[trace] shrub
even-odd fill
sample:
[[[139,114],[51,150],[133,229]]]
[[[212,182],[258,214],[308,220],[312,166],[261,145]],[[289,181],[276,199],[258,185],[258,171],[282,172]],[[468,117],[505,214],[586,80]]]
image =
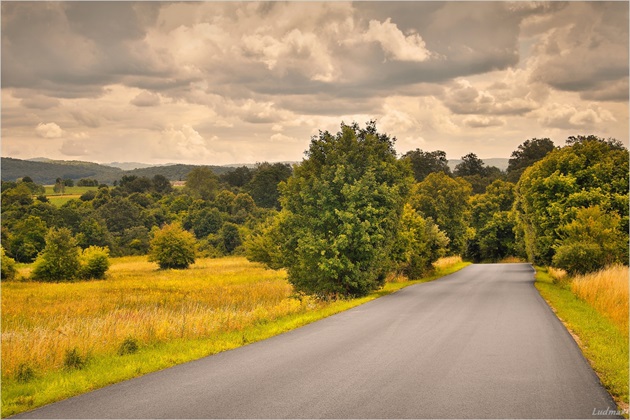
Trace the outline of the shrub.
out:
[[[9,280],[15,278],[16,272],[15,264],[15,260],[6,255],[3,247],[0,247],[1,263],[0,262],[1,274],[1,280]]]
[[[64,367],[68,370],[75,370],[82,369],[86,363],[86,359],[82,356],[80,354],[76,347],[66,351],[64,358]]]
[[[184,230],[179,223],[174,223],[169,225],[165,225],[162,229],[155,231],[154,236],[150,243],[149,261],[157,262],[161,269],[184,269],[195,262],[196,251],[195,246],[195,237],[191,233]]]
[[[109,249],[105,247],[90,246],[81,252],[80,259],[81,266],[79,276],[84,279],[103,279],[107,270],[108,270],[110,265],[109,258]]]
[[[117,353],[121,356],[129,354],[133,354],[137,352],[139,348],[139,347],[138,343],[136,339],[132,337],[127,337],[120,345]]]
[[[31,381],[35,377],[35,373],[33,369],[27,364],[25,363],[21,363],[18,368],[15,379],[16,378],[17,382],[22,383],[26,383]]]
[[[46,246],[36,260],[33,268],[32,275],[34,279],[46,281],[53,281],[74,280],[78,275],[80,270],[79,249],[69,229],[65,228],[51,228],[46,237]]]

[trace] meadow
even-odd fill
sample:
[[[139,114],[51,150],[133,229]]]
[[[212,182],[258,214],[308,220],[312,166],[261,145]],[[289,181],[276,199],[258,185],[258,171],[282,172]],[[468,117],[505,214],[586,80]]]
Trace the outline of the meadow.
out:
[[[99,187],[85,187],[81,186],[65,187],[65,188],[63,193],[58,193],[54,191],[54,185],[45,186],[45,195],[51,203],[59,207],[66,203],[72,199],[77,199],[83,194],[88,191],[92,190],[96,191]]]
[[[157,264],[148,262],[146,257],[113,258],[106,280],[68,283],[4,282],[2,288],[2,416],[6,416],[122,380],[269,337],[314,321],[395,291],[407,285],[434,279],[466,266],[460,259],[440,262],[434,276],[413,282],[394,275],[383,289],[364,298],[326,302],[295,294],[283,270],[270,270],[239,257],[199,260],[187,270],[157,270]],[[30,268],[26,266],[21,268],[23,276]]]

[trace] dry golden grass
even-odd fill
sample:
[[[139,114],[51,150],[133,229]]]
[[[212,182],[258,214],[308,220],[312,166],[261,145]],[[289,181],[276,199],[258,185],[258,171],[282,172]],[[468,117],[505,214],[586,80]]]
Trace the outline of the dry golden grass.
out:
[[[448,257],[444,257],[439,259],[435,262],[432,264],[435,269],[438,270],[453,266],[462,262],[462,258],[459,256],[450,256]]]
[[[500,263],[511,263],[509,264],[516,263],[522,263],[527,262],[521,258],[513,256],[507,256],[500,261]]]
[[[567,277],[568,273],[564,270],[559,268],[549,267],[548,268],[548,273],[552,278],[554,282],[555,283],[559,284],[566,283],[570,279]]]
[[[628,266],[615,265],[604,269],[600,271],[582,276],[578,276],[574,278],[571,285],[571,289],[577,296],[590,304],[599,312],[606,316],[618,326],[623,334],[628,335],[629,301],[629,292],[628,287],[629,275]]]
[[[7,282],[2,287],[2,377],[14,379],[22,365],[41,373],[62,368],[66,352],[74,348],[82,355],[114,354],[126,338],[131,337],[144,346],[176,339],[190,339],[207,337],[218,332],[232,331],[290,314],[303,312],[315,308],[319,303],[308,299],[292,297],[293,290],[283,271],[267,270],[242,258],[201,259],[188,270],[157,270],[157,264],[147,262],[146,257],[127,257],[114,259],[106,280],[100,281],[69,283]]]

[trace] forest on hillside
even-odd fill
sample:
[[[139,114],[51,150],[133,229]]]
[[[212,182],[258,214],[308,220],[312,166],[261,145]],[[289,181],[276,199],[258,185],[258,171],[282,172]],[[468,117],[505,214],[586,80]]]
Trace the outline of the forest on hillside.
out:
[[[571,136],[563,147],[556,147],[549,138],[526,140],[513,152],[506,171],[487,165],[473,153],[466,154],[452,171],[443,151],[411,150],[398,158],[390,136],[378,132],[373,122],[364,127],[344,124],[336,135],[325,131],[312,140],[305,159],[298,165],[261,163],[254,168],[230,168],[218,175],[208,167],[195,167],[185,175],[185,187],[175,189],[161,167],[153,167],[148,175],[124,174],[111,186],[101,184],[59,207],[50,203],[29,173],[22,173],[18,181],[2,181],[2,256],[23,263],[33,262],[46,246],[46,238],[52,230],[67,229],[81,249],[106,246],[112,256],[149,254],[152,239],[159,230],[176,223],[195,237],[197,256],[216,256],[241,254],[274,268],[287,267],[290,281],[300,290],[313,294],[359,296],[381,286],[388,272],[399,271],[413,279],[431,269],[431,262],[444,255],[460,255],[472,261],[500,261],[508,257],[522,258],[538,264],[559,266],[573,272],[588,272],[608,264],[628,261],[628,151],[619,141],[588,136]]]

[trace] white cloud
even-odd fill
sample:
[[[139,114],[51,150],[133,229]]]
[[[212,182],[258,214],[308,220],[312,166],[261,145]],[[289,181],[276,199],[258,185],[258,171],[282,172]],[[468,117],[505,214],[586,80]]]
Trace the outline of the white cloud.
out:
[[[55,138],[59,138],[63,136],[63,131],[60,126],[53,122],[49,123],[42,123],[38,124],[35,130],[38,136],[45,138],[51,139]]]
[[[387,56],[393,60],[422,62],[427,60],[432,56],[421,36],[415,33],[405,36],[395,24],[391,22],[391,17],[384,22],[380,22],[376,20],[371,20],[367,31],[363,36],[363,40],[370,42],[378,42]]]
[[[160,133],[160,140],[157,148],[153,149],[155,157],[163,158],[182,159],[203,159],[211,156],[211,143],[219,139],[214,135],[211,139],[207,140],[190,125],[184,124],[179,130],[171,126]]]
[[[548,127],[566,129],[576,128],[577,129],[591,129],[595,127],[599,124],[615,122],[616,120],[611,112],[601,107],[592,105],[587,108],[581,109],[571,105],[566,104],[552,103],[547,106],[543,109],[539,111],[539,121],[541,125]]]
[[[473,128],[479,128],[496,127],[505,125],[505,121],[502,119],[493,117],[477,116],[467,116],[463,121],[464,125]]]

